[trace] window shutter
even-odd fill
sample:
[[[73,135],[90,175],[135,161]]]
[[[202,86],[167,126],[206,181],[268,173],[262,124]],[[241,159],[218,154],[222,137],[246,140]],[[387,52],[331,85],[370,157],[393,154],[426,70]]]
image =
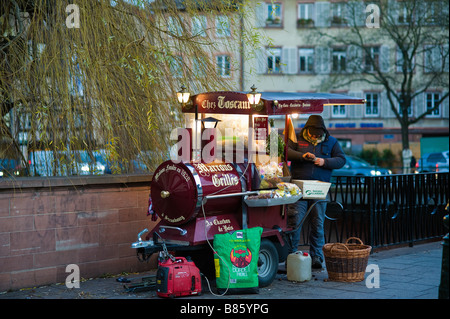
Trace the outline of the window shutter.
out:
[[[360,73],[362,69],[361,67],[363,64],[363,52],[361,48],[355,45],[349,45],[347,49],[347,71],[350,73]]]
[[[257,27],[265,27],[266,24],[265,23],[267,16],[267,5],[263,2],[258,2],[256,3],[255,12],[255,20],[256,18],[255,25]]]
[[[443,60],[444,56],[441,54],[444,53],[440,51],[443,49],[439,46],[437,46],[432,49],[432,65],[431,67],[434,72],[438,72],[438,73],[443,71]]]
[[[330,3],[325,1],[321,1],[319,2],[315,2],[315,26],[318,27],[329,27],[330,25]]]
[[[331,114],[332,106],[330,105],[326,105],[323,107],[323,111],[321,115],[323,118],[323,119],[327,120],[331,118]]]
[[[260,74],[264,74],[267,73],[267,53],[264,47],[256,50],[256,73]]]
[[[315,73],[317,74],[321,74],[322,66],[321,68],[322,60],[322,55],[323,47],[316,47],[315,50],[315,58],[314,56],[315,64],[314,63]]]
[[[442,48],[443,51],[442,51],[440,59],[441,59],[441,62],[443,58],[444,62],[444,72],[449,72],[449,46],[448,44],[444,44]],[[448,102],[448,99],[447,100]]]
[[[347,118],[350,119],[355,118],[355,109],[356,107],[360,107],[361,106],[353,105],[348,105],[346,106]]]
[[[365,111],[365,104],[363,105],[353,105],[354,111],[355,118],[362,119]],[[358,96],[362,98],[364,98],[364,93],[362,92],[358,92],[356,96]]]
[[[449,97],[446,98],[446,99],[442,101],[441,105],[442,105],[441,109],[443,110],[442,115],[443,113],[443,118],[445,119],[449,119]]]
[[[389,71],[390,59],[389,47],[386,45],[381,45],[380,50],[380,68],[381,72],[387,72]]]
[[[425,93],[420,93],[415,97],[414,106],[415,109],[412,111],[415,113],[413,113],[415,117],[422,115],[425,111],[426,113],[425,97]]]
[[[389,18],[387,19],[392,20],[389,24],[392,25],[388,27],[391,27],[398,24],[398,20],[399,12],[398,13],[399,8],[398,4],[396,0],[388,0],[386,9],[387,13],[386,13]]]
[[[384,91],[377,94],[379,95],[378,108],[378,113],[381,118],[386,118],[388,117],[387,112],[388,114],[388,108],[390,108],[390,105],[387,98],[387,93]]]
[[[365,11],[366,7],[366,6],[363,1],[358,1],[353,4],[353,10],[354,10],[353,14],[354,22],[351,23],[352,26],[353,24],[354,23],[357,27],[361,27],[365,26],[367,16]]]
[[[330,73],[331,65],[331,49],[327,47],[318,47],[316,51],[316,61],[318,61],[317,66],[316,73],[321,74],[326,74]]]
[[[347,109],[348,118],[352,118],[361,119],[363,115],[363,111],[364,105],[349,105],[348,104]],[[363,98],[363,92],[359,91],[360,92],[353,91],[348,92],[349,97],[350,96],[359,98]]]
[[[287,47],[282,49],[282,61],[281,59],[282,66],[281,66],[283,74],[296,74],[298,73],[297,52],[297,48],[293,47]]]
[[[420,17],[418,23],[422,28],[426,23],[425,18],[426,20],[428,6],[427,5],[425,2],[426,1],[417,1],[417,3],[415,3],[415,10],[417,17]]]
[[[395,118],[395,114],[392,110],[392,108],[389,100],[387,96],[387,92],[385,91],[384,90],[381,94],[381,107],[380,112],[381,110],[381,116],[387,118]],[[394,106],[398,108],[398,104],[395,98],[392,96],[393,103],[397,104]]]

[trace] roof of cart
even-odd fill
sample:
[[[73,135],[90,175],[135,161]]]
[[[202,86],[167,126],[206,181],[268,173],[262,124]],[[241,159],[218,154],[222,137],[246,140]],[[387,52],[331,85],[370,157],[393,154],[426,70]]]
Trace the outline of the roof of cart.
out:
[[[293,92],[261,92],[261,98],[258,104],[250,104],[246,92],[222,91],[201,93],[191,96],[189,102],[183,106],[183,112],[192,113],[196,112],[201,113],[242,114],[276,115],[298,113],[304,113],[311,114],[323,112],[323,107],[327,105],[362,105],[366,103],[364,99],[341,94],[327,93]]]

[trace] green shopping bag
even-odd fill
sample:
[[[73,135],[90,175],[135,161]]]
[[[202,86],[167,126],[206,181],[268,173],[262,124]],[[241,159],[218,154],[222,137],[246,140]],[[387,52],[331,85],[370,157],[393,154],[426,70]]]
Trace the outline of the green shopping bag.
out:
[[[257,269],[262,230],[261,226],[249,229],[239,230],[228,233],[215,235],[213,245],[216,252],[214,256],[216,275],[216,284],[218,292],[222,294],[226,292],[230,294],[249,293],[259,293],[259,285]]]

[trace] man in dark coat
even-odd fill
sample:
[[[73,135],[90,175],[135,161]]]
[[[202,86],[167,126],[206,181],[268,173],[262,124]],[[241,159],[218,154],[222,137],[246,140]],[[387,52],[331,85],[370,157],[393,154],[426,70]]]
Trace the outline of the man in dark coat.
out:
[[[338,169],[344,166],[346,162],[345,155],[336,138],[332,137],[327,130],[322,117],[318,115],[311,115],[308,119],[303,129],[296,136],[298,142],[288,141],[288,158],[291,162],[291,174],[293,179],[306,180],[318,180],[324,182],[330,182],[332,171],[334,169]],[[325,243],[324,234],[324,227],[325,213],[327,204],[325,201],[311,200],[305,200],[301,199],[290,207],[295,211],[295,221],[298,228],[294,233],[292,237],[292,253],[297,249],[300,238],[301,226],[299,224],[304,218],[308,208],[313,205],[310,215],[310,223],[311,227],[309,237],[311,255],[313,268],[321,268],[324,260],[322,248]]]

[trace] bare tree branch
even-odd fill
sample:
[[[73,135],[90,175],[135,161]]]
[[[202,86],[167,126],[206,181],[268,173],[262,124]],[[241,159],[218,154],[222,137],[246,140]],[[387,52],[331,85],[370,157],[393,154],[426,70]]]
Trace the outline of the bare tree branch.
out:
[[[438,110],[449,94],[448,81],[449,77],[448,68],[449,46],[448,1],[431,1],[423,2],[418,0],[400,1],[393,1],[384,0],[377,2],[381,10],[380,28],[368,29],[355,19],[351,20],[348,29],[342,28],[341,32],[330,32],[329,29],[315,28],[315,32],[310,39],[319,38],[336,45],[355,46],[361,53],[363,59],[353,57],[354,63],[348,55],[346,63],[353,63],[357,68],[345,73],[330,74],[329,79],[323,83],[324,87],[345,86],[352,84],[365,83],[385,90],[387,99],[391,110],[399,122],[402,129],[403,144],[406,148],[409,143],[407,139],[409,126],[420,121],[433,111]],[[425,93],[436,88],[440,89],[441,95],[439,101],[435,101],[435,106],[418,115],[414,118],[409,118],[408,109],[412,104],[413,100]],[[389,46],[389,54],[388,61],[381,61],[381,52],[379,57],[374,55],[371,50],[377,43]],[[346,3],[349,11],[355,18],[360,7],[360,2],[350,1]],[[382,64],[389,61],[389,70],[382,69]]]

